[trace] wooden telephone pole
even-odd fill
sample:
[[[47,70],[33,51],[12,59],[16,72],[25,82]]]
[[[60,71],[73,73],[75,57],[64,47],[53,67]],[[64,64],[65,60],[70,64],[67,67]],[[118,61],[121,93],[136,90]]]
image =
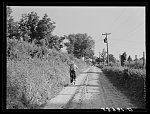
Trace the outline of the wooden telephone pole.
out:
[[[143,69],[145,65],[145,55],[143,51]]]
[[[104,43],[106,43],[107,45],[107,66],[109,62],[109,58],[108,49],[108,45],[107,35],[110,35],[112,33],[106,33],[101,35],[106,35],[105,40],[104,38]]]
[[[135,63],[137,66],[137,55],[135,55]]]

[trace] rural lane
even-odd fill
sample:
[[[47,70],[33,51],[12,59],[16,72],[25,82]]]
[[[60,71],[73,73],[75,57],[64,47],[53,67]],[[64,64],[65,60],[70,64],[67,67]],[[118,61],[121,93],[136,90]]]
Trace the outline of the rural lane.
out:
[[[75,85],[79,87],[78,88],[74,96],[67,105],[66,108],[67,109],[94,109],[111,108],[137,108],[137,107],[133,105],[127,97],[114,87],[112,83],[110,83],[106,76],[103,73],[100,68],[95,67],[91,67],[89,71],[87,72],[82,72],[87,74],[87,76],[83,83],[79,85]]]
[[[77,77],[76,85],[70,85],[66,87],[54,98],[47,102],[46,107],[45,105],[44,109],[96,109],[111,108],[109,109],[123,108],[127,109],[128,108],[138,108],[136,105],[132,104],[130,100],[122,93],[113,86],[113,85],[103,73],[101,69],[100,69],[96,67],[92,66],[80,74],[78,78]]]

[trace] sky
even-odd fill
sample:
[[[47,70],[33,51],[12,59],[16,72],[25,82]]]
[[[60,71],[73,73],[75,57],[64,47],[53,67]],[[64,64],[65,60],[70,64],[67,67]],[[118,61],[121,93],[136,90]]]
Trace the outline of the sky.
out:
[[[48,7],[42,6],[11,6],[13,13],[11,14],[15,20],[15,21],[19,21],[21,17],[21,14],[33,12],[31,11],[37,12],[38,16],[41,18],[43,17],[45,13],[47,13],[49,18],[56,23],[56,27],[53,32],[54,35],[62,36],[64,35],[68,35],[74,33],[86,33],[90,36],[91,36],[95,43],[94,52],[95,50],[95,56],[99,56],[99,52],[102,52],[103,49],[107,50],[106,44],[103,39],[106,37],[102,34],[108,33],[112,33],[107,37],[108,39],[108,50],[109,54],[113,54],[115,58],[119,59],[119,54],[126,52],[128,57],[130,55],[132,59],[135,59],[135,54],[140,59],[143,55],[143,51],[146,53],[145,22],[145,8],[144,6],[136,7],[124,7],[110,7],[98,6],[100,7],[85,6],[81,7],[77,6],[65,6],[67,7],[61,6],[46,6]]]

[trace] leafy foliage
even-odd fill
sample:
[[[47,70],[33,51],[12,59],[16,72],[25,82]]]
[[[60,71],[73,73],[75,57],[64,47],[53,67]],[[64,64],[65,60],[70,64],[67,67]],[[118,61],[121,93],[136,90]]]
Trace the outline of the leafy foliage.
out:
[[[69,41],[69,43],[65,43],[65,44],[67,47],[67,49],[68,53],[72,54],[78,58],[84,57],[87,58],[92,58],[94,54],[93,47],[95,43],[92,39],[92,37],[87,35],[88,34],[83,34],[80,33],[76,34],[71,34],[67,36],[67,38]]]
[[[114,85],[116,85],[117,88],[124,89],[125,92],[126,90],[126,94],[133,100],[137,102],[139,102],[141,107],[145,107],[145,100],[146,102],[145,95],[145,86],[146,76],[146,72],[145,70],[137,69],[129,69],[126,67],[108,66],[106,66],[102,68],[103,72],[108,75],[105,75],[111,80]]]
[[[51,20],[46,13],[40,21],[39,17],[36,12],[32,12],[27,14],[22,14],[22,16],[19,22],[14,22],[14,20],[12,16],[11,15],[12,11],[10,7],[8,7],[7,10],[7,37],[10,39],[15,39],[28,42],[31,43],[35,42],[34,43],[39,46],[46,46],[46,47],[51,49],[55,48],[56,50],[60,50],[62,48],[62,44],[61,44],[64,39],[65,38],[60,36],[60,37],[56,35],[52,35],[52,33],[55,27],[55,22],[51,21]]]
[[[23,14],[19,22],[15,22],[11,15],[12,11],[10,7],[7,7],[7,109],[33,109],[38,108],[45,103],[49,99],[55,96],[65,85],[69,84],[70,80],[69,70],[69,66],[68,66],[71,61],[70,56],[72,56],[72,58],[77,64],[80,70],[76,72],[78,73],[84,68],[85,64],[82,60],[77,60],[74,56],[63,53],[59,51],[62,47],[62,43],[65,38],[64,36],[60,36],[54,35],[52,33],[55,27],[54,24],[56,23],[51,21],[47,14],[40,20],[36,12],[32,12],[27,14]]]
[[[124,62],[126,61],[127,57],[127,55],[125,51],[121,56],[121,66],[124,66]]]
[[[14,22],[14,20],[12,16],[11,17],[12,10],[8,5],[7,10],[7,38],[12,39],[13,38],[17,38],[18,40],[19,36],[19,29],[18,31],[19,27],[18,22]]]
[[[39,21],[37,25],[36,32],[37,30],[37,38],[38,40],[51,37],[52,34],[51,34],[55,27],[53,24],[55,23],[51,22],[51,19],[47,17],[49,16],[46,14],[45,14],[43,18],[41,18],[43,19]]]
[[[20,33],[22,38],[23,38],[24,41],[33,42],[31,41],[37,38],[37,33],[36,28],[39,21],[39,17],[36,12],[30,12],[32,13],[24,14],[23,13],[21,20],[20,18],[19,26],[20,24],[19,28],[21,33]],[[25,36],[28,36],[29,39],[25,39],[28,38]]]
[[[116,59],[113,54],[109,54],[109,62],[111,62],[115,63],[116,61]]]
[[[139,61],[134,62],[136,61],[132,61],[129,63],[130,62],[125,62],[125,66],[136,69],[145,69],[146,67],[146,63],[143,67],[143,60],[137,60]]]
[[[102,60],[102,62],[105,62],[106,58],[106,52],[104,48],[101,54]]]
[[[127,61],[131,62],[129,61],[132,61],[132,59],[130,55],[127,60]]]
[[[62,43],[65,38],[65,37],[60,36],[62,37],[60,37],[56,35],[54,36],[49,37],[49,39],[47,39],[48,44],[48,48],[53,49],[53,48],[57,50],[60,50],[62,47]]]

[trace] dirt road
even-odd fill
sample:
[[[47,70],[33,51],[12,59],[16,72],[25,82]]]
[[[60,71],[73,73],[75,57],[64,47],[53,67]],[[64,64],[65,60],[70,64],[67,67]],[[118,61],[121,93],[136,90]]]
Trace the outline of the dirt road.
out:
[[[129,99],[112,85],[107,78],[102,72],[101,69],[99,69],[95,67],[91,67],[91,69],[87,72],[83,72],[87,74],[87,77],[84,81],[83,79],[83,83],[79,85],[74,85],[77,86],[78,86],[78,88],[74,96],[67,105],[66,108],[69,109],[92,109],[109,108],[139,108],[137,107],[131,103]]]

